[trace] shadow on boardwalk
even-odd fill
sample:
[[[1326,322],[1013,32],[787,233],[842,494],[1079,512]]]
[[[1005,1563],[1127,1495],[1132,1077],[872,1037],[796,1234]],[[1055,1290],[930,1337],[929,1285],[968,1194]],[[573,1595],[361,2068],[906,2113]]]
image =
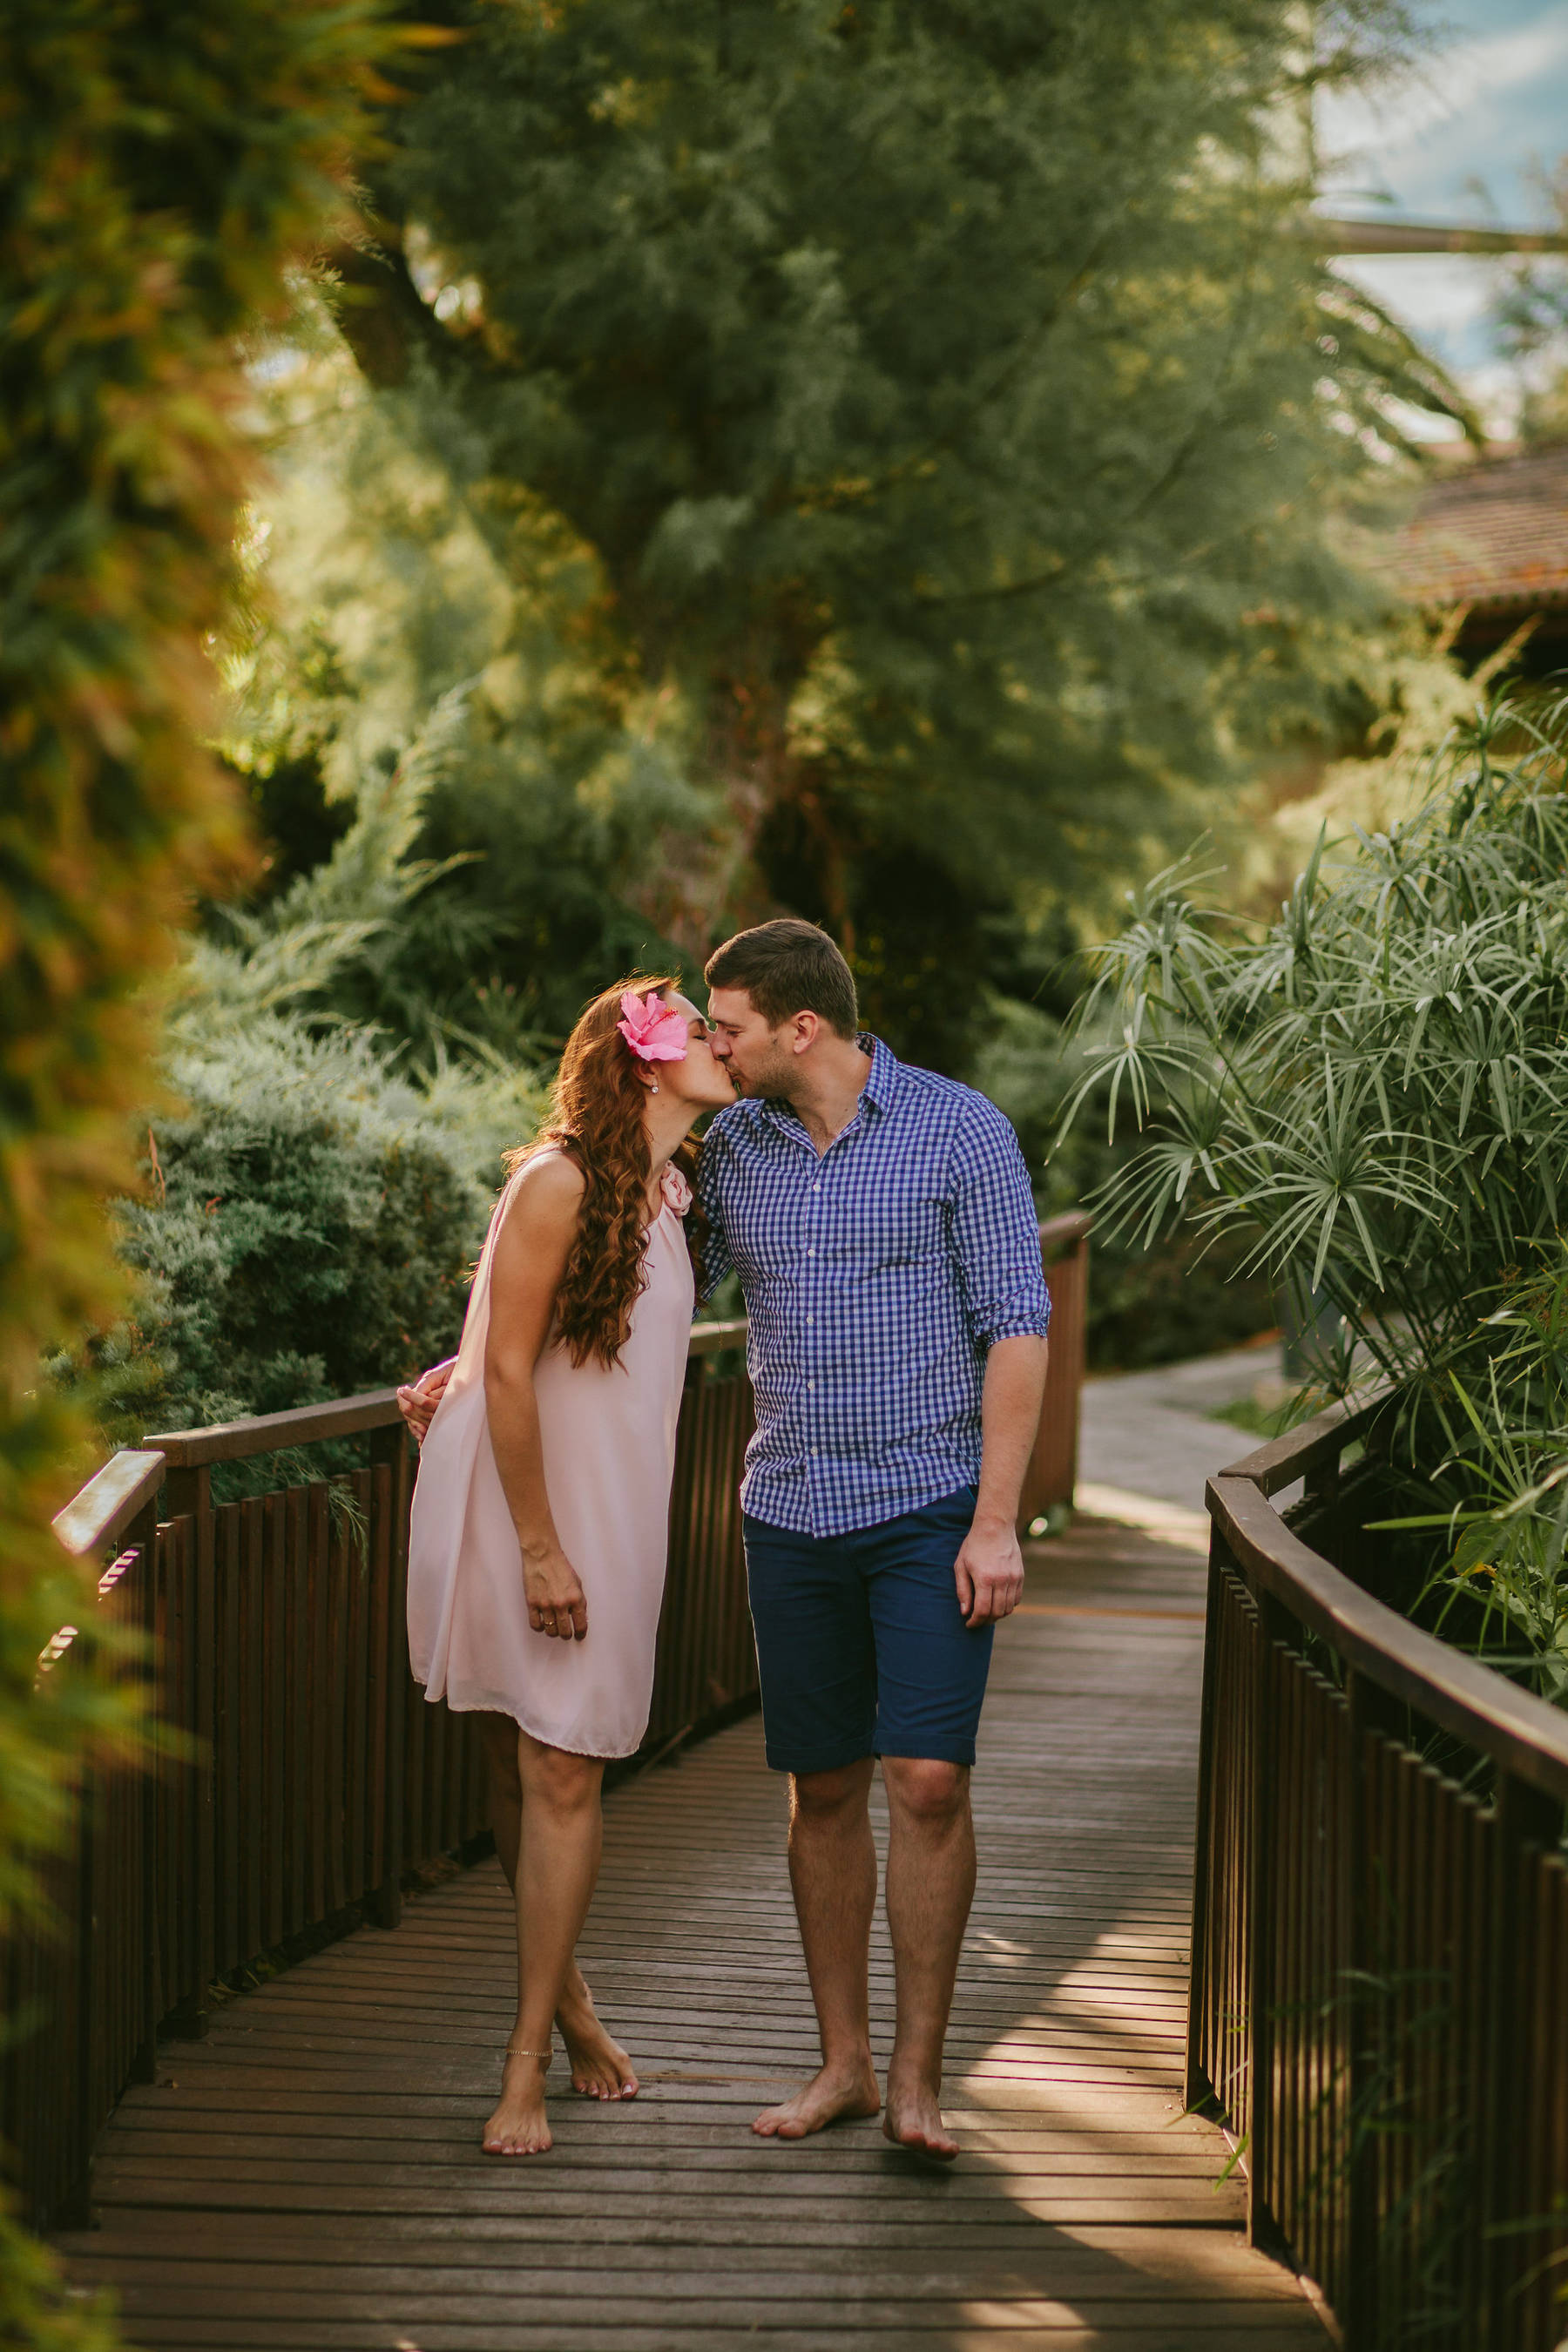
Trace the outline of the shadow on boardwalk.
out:
[[[366,1928],[227,2010],[205,2043],[164,2050],[158,2084],[131,2091],[101,2139],[95,2177],[101,2231],[64,2239],[77,2280],[117,2288],[132,2337],[146,2347],[387,2347],[387,2352],[789,2352],[909,2342],[929,2352],[1004,2344],[1009,2352],[1321,2352],[1329,2339],[1292,2279],[1242,2243],[1238,2186],[1215,2189],[1227,2153],[1216,2131],[1180,2113],[1184,1969],[1203,1598],[1202,1560],[1126,1529],[1081,1520],[1070,1538],[1034,1550],[1026,1607],[999,1637],[974,1787],[983,1869],[950,2044],[947,2106],[966,2149],[951,2171],[917,2164],[860,2124],[792,2147],[753,2139],[749,2117],[814,2063],[815,2037],[783,1862],[783,1796],[752,1720],[625,1786],[609,1800],[605,1875],[583,1951],[601,2007],[642,2068],[643,2097],[616,2109],[553,2098],[554,2154],[506,2168],[478,2150],[511,2008],[510,1906],[493,1862],[422,1897],[393,1935]],[[892,2018],[890,1958],[880,1928],[873,1957],[873,2032],[885,2059]]]

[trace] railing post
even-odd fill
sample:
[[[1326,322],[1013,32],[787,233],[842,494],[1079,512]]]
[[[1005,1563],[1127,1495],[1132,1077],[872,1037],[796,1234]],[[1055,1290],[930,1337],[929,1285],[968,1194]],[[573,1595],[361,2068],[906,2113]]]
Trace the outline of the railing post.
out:
[[[170,1519],[188,1516],[198,1521],[211,1512],[211,1469],[205,1464],[194,1466],[174,1466],[167,1471],[164,1483],[164,1516]]]
[[[1352,1667],[1345,1675],[1349,1802],[1345,1864],[1349,1938],[1347,1982],[1335,1992],[1348,2006],[1350,2048],[1345,2115],[1348,2137],[1339,2175],[1344,2198],[1349,2291],[1342,2318],[1347,2352],[1373,2352],[1377,2342],[1379,2235],[1377,2141],[1366,2115],[1379,2053],[1369,2045],[1371,2011],[1363,2000],[1381,1963],[1368,1758],[1373,1737],[1394,1735],[1395,1709],[1386,1692]]]
[[[1247,2167],[1247,2231],[1249,2242],[1272,2252],[1282,2243],[1281,2221],[1268,2205],[1263,2188],[1270,2162],[1273,2122],[1274,1954],[1272,1882],[1279,1762],[1276,1714],[1271,1699],[1272,1656],[1276,1643],[1283,1641],[1290,1620],[1271,1595],[1254,1590],[1258,1614],[1250,1767],[1253,1806],[1253,1830],[1248,1891],[1247,2074],[1249,2095]]]
[[[370,1433],[370,1454],[373,1469],[384,1465],[388,1470],[390,1528],[386,1551],[389,1582],[386,1616],[386,1650],[381,1667],[386,1677],[385,1737],[382,1881],[367,1896],[366,1912],[376,1926],[390,1930],[399,1926],[402,1913],[401,1883],[405,1854],[405,1705],[408,1678],[405,1593],[409,1509],[412,1493],[408,1435],[401,1423]]]
[[[142,1912],[142,2036],[132,2063],[132,2079],[148,2083],[156,2079],[157,2030],[163,2010],[158,1861],[159,1764],[151,1759],[142,1763],[139,1792],[140,1875]],[[147,1503],[127,1529],[128,1541],[138,1549],[138,1620],[144,1648],[141,1667],[149,1722],[159,1714],[160,1674],[157,1641],[158,1509],[155,1496]]]
[[[1529,2236],[1520,2233],[1521,2222],[1549,2218],[1525,2212],[1528,2170],[1521,2157],[1523,2091],[1530,2064],[1562,2064],[1562,2051],[1531,2053],[1528,2048],[1521,1927],[1525,1908],[1522,1881],[1534,1850],[1553,1851],[1559,1840],[1563,1811],[1544,1793],[1500,1769],[1492,1822],[1493,1877],[1487,1978],[1486,2061],[1479,2170],[1484,2230],[1485,2352],[1510,2352],[1519,2339],[1520,2314],[1511,2291],[1531,2266]]]
[[[1224,1544],[1218,1529],[1211,1521],[1199,1729],[1198,1778],[1194,1834],[1194,1876],[1189,1952],[1189,1982],[1183,2103],[1191,2111],[1214,2098],[1214,2085],[1200,2061],[1198,2048],[1211,1957],[1209,1948],[1213,1838],[1214,1752],[1215,1738],[1215,1685],[1218,1669],[1220,1582]]]
[[[195,1981],[169,2012],[169,2031],[182,2041],[205,2039],[207,2029],[205,1991],[216,1964],[216,1773],[214,1752],[215,1717],[216,1526],[211,1504],[211,1468],[205,1465],[170,1467],[163,1486],[165,1514],[168,1518],[191,1517],[191,1624],[188,1631],[194,1671],[194,1721],[189,1727],[199,1750],[189,1769],[195,1776],[192,1823],[194,1850],[189,1858],[194,1899],[191,1929]]]
[[[100,2017],[94,1995],[93,1972],[97,1916],[96,1818],[100,1777],[97,1766],[85,1764],[77,1790],[78,1837],[71,1979],[76,2008],[75,2065],[69,2100],[68,2186],[57,2221],[65,2227],[81,2229],[90,2226],[90,2160],[99,2122],[94,2095]]]

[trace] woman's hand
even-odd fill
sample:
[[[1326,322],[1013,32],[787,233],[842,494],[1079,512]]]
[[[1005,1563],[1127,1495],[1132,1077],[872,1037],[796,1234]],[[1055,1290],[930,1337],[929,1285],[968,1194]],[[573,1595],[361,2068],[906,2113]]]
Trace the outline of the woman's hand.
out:
[[[587,1610],[585,1595],[576,1572],[563,1550],[556,1545],[533,1556],[523,1554],[523,1580],[531,1628],[554,1638],[583,1640],[587,1633]]]
[[[437,1407],[445,1392],[457,1360],[453,1357],[423,1372],[415,1384],[399,1386],[396,1391],[396,1402],[405,1423],[418,1444],[422,1444]]]

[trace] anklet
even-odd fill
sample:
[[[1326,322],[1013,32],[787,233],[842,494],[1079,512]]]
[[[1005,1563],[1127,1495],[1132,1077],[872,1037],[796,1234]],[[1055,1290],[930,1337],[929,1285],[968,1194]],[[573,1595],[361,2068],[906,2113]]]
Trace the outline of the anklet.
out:
[[[524,2055],[549,2063],[552,2057],[552,2049],[548,2049],[543,2052],[532,2051],[508,2047],[503,2053],[507,2057]]]

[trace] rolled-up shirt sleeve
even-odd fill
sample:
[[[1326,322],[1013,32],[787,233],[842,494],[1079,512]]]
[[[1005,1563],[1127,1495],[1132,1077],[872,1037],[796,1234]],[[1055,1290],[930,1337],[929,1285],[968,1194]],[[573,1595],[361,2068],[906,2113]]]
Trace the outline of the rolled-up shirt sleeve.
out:
[[[950,1168],[952,1241],[970,1321],[978,1345],[987,1349],[1003,1338],[1047,1333],[1051,1304],[1043,1268],[1037,1216],[1025,1160],[1011,1123],[993,1105],[975,1103],[956,1137]]]
[[[704,1140],[699,1161],[695,1192],[697,1203],[706,1221],[706,1231],[700,1252],[701,1270],[697,1290],[700,1300],[707,1300],[731,1270],[732,1262],[726,1236],[722,1209],[723,1175],[729,1145],[716,1122]]]

